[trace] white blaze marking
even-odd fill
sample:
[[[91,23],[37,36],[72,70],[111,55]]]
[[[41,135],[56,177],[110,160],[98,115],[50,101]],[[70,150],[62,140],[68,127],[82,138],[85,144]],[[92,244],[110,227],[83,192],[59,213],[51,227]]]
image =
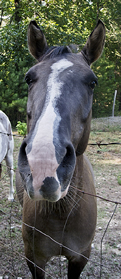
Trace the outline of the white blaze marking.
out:
[[[43,180],[48,176],[53,176],[58,181],[57,175],[56,172],[58,165],[55,154],[55,147],[53,143],[53,126],[56,119],[56,125],[58,126],[59,123],[61,119],[59,113],[56,108],[56,101],[60,96],[62,92],[60,90],[63,84],[59,81],[58,77],[59,73],[60,73],[69,67],[70,67],[74,64],[66,59],[62,59],[51,66],[52,71],[49,77],[47,85],[47,96],[44,109],[36,124],[34,132],[35,136],[33,140],[32,147],[31,151],[27,154],[28,159],[33,178],[33,187],[37,189],[39,189],[42,184]]]

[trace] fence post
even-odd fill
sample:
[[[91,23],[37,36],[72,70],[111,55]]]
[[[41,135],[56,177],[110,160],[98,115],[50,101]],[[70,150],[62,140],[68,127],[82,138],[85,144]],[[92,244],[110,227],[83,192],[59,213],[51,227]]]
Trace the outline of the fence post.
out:
[[[114,111],[116,98],[117,92],[117,90],[115,90],[114,97],[113,105],[112,112],[112,117],[114,117]]]

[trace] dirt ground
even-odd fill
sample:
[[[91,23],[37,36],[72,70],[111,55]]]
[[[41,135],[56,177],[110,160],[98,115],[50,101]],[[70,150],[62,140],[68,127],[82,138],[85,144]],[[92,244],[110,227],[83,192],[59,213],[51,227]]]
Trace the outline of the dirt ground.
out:
[[[89,142],[86,153],[93,167],[95,178],[95,183],[97,195],[98,196],[97,201],[98,211],[97,224],[95,236],[92,246],[91,256],[85,268],[80,277],[86,279],[102,278],[119,279],[121,278],[121,117],[93,119],[92,121],[91,132]],[[15,200],[11,203],[7,200],[9,188],[9,178],[6,171],[5,162],[3,162],[3,168],[2,177],[0,183],[0,279],[22,278],[23,279],[31,278],[24,256],[24,248],[21,234],[22,220],[22,210],[15,193]],[[46,268],[46,279],[55,278],[67,279],[67,262],[64,257],[52,258]],[[14,167],[16,170],[18,153],[22,138],[15,134],[14,139],[15,144],[14,153]],[[15,177],[14,179],[14,186],[15,184]]]

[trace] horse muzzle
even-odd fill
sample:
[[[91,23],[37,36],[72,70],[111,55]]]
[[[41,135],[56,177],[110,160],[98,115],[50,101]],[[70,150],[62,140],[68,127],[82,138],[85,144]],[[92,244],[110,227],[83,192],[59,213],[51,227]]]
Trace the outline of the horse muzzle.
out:
[[[55,147],[51,143],[47,142],[43,145],[35,146],[30,148],[30,144],[25,139],[22,144],[20,150],[19,154],[18,163],[19,171],[21,175],[24,182],[24,186],[30,198],[37,200],[47,200],[51,202],[55,202],[62,198],[67,194],[70,183],[75,167],[76,159],[75,152],[73,146],[70,142],[63,147],[59,147],[59,152],[60,156],[56,157]]]

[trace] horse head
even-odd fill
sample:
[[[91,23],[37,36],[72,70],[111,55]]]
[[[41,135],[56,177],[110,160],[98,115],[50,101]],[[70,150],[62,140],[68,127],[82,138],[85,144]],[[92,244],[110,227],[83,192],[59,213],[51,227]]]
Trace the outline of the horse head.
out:
[[[55,202],[62,198],[67,194],[72,177],[75,169],[77,157],[83,154],[87,146],[90,130],[91,115],[93,98],[93,90],[97,83],[97,78],[89,66],[98,59],[102,52],[105,36],[105,31],[103,23],[99,20],[96,27],[91,34],[81,52],[77,54],[71,52],[70,47],[55,47],[49,48],[45,36],[34,20],[30,22],[28,30],[28,44],[30,52],[39,62],[27,72],[25,79],[28,85],[28,97],[27,110],[28,134],[21,145],[18,162],[19,171],[24,182],[24,186],[29,196],[35,200],[46,200]]]

